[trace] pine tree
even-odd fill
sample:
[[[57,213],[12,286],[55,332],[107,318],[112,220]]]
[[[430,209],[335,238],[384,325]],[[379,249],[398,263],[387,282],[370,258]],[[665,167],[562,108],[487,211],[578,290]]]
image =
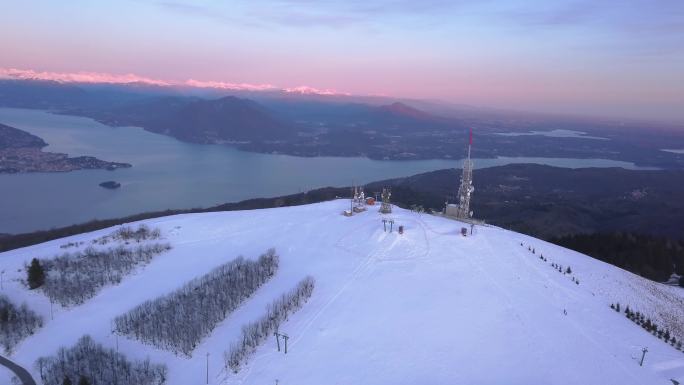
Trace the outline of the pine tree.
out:
[[[79,380],[78,385],[90,385],[90,383],[86,377],[82,376],[80,376]]]
[[[72,385],[72,383],[69,377],[67,376],[65,376],[63,380],[62,385]]]
[[[620,305],[618,302],[616,305],[616,311],[619,312],[620,312]]]
[[[27,281],[30,289],[35,289],[43,285],[45,281],[45,272],[38,259],[33,258],[29,267],[27,271],[28,276],[27,277]]]
[[[572,272],[571,268],[568,266],[566,270],[566,274],[571,274]]]

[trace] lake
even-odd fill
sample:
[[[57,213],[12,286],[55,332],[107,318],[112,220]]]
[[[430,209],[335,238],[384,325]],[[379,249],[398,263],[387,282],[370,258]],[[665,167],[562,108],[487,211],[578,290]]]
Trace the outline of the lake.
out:
[[[136,127],[108,127],[88,118],[52,114],[47,111],[0,108],[0,122],[26,131],[43,138],[49,145],[44,150],[67,153],[71,156],[90,155],[104,160],[131,163],[134,167],[115,171],[85,170],[63,173],[0,174],[0,233],[17,233],[81,223],[93,219],[103,219],[124,216],[147,211],[204,207],[251,198],[283,195],[326,186],[343,186],[461,166],[462,160],[383,161],[362,158],[319,157],[311,158],[244,152],[227,146],[188,144],[169,137],[148,132]],[[514,163],[536,163],[564,167],[620,167],[632,169],[642,169],[629,162],[595,159],[502,157],[495,159],[474,159],[476,169]],[[116,190],[101,188],[99,183],[109,180],[120,182],[122,187]],[[459,181],[454,180],[455,189]]]
[[[496,135],[505,136],[542,136],[558,138],[578,138],[582,139],[603,140],[609,140],[608,138],[593,136],[588,135],[586,132],[572,130],[562,129],[554,129],[546,131],[515,132],[510,132],[496,133]]]

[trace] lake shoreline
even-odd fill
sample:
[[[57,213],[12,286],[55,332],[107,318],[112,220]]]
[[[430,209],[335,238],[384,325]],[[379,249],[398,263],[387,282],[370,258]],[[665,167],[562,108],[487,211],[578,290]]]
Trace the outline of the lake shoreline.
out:
[[[0,174],[0,213],[0,233],[21,233],[43,228],[66,226],[73,223],[83,223],[96,218],[115,218],[143,212],[162,211],[168,208],[210,207],[227,202],[238,202],[254,198],[284,196],[327,186],[361,185],[375,181],[408,176],[436,170],[462,168],[462,160],[418,160],[387,161],[362,158],[324,157],[308,158],[241,151],[230,146],[189,144],[168,136],[152,133],[136,127],[112,128],[87,118],[55,114],[38,110],[0,108],[0,121],[45,139],[49,144],[44,150],[76,156],[90,155],[102,159],[133,164],[133,168],[117,169],[115,175],[105,170],[82,170],[64,173],[40,173]],[[621,167],[627,169],[643,169],[631,163],[607,160],[559,158],[500,158],[491,159],[474,159],[476,169],[492,167],[515,163],[534,163],[567,168],[606,167]],[[99,186],[100,182],[114,179],[125,186],[114,193]]]

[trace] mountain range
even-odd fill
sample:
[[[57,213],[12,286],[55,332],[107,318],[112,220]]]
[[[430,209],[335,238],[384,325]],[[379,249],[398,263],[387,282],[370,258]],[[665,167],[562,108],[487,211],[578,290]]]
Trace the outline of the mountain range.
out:
[[[473,155],[480,158],[513,157],[545,157],[609,159],[632,162],[638,165],[662,168],[684,168],[684,154],[662,150],[684,148],[684,126],[676,124],[548,115],[473,108],[468,106],[451,106],[436,102],[375,97],[291,93],[271,90],[261,91],[183,88],[144,84],[85,84],[30,80],[0,80],[0,107],[35,108],[53,111],[57,113],[89,117],[113,126],[138,126],[188,142],[207,144],[229,144],[246,151],[289,154],[299,156],[339,156],[397,160],[416,159],[458,159],[464,156],[469,130],[474,128],[476,144]],[[571,135],[553,136],[558,129]],[[645,128],[651,133],[643,135]]]

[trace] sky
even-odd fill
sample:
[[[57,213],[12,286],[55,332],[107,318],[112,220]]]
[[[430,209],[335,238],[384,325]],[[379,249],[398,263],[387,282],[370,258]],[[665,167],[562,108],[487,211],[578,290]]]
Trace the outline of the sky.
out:
[[[548,112],[674,120],[684,121],[684,1],[678,0],[451,0],[194,0],[155,1],[151,0],[4,0],[0,17],[0,68],[64,74],[106,74],[137,77],[171,83],[224,84],[283,88],[310,87],[331,92],[441,100],[460,104]]]

